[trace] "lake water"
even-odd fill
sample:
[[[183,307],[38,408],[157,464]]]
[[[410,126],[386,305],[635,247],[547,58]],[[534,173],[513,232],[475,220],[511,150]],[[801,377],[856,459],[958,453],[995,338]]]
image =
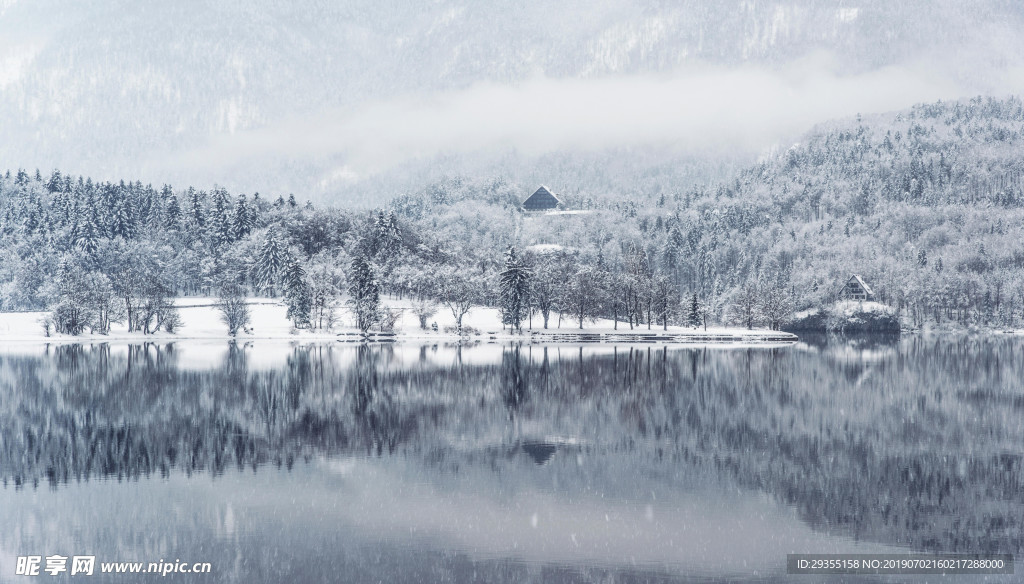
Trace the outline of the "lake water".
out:
[[[168,574],[175,582],[477,582],[874,581],[864,577],[815,578],[785,575],[787,553],[899,553],[925,551],[1020,554],[1024,541],[1024,341],[1012,338],[911,338],[900,339],[813,340],[776,348],[666,348],[658,346],[388,346],[186,343],[162,345],[4,346],[0,355],[0,581],[134,582],[160,580],[160,575],[99,574],[101,562],[210,562],[211,574]],[[18,555],[95,555],[95,575],[15,576]],[[1019,576],[989,576],[985,582],[1015,581]]]

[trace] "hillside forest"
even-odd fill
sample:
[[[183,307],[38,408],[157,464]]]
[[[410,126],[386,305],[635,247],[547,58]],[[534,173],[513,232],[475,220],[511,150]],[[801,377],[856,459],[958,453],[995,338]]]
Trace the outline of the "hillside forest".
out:
[[[60,172],[8,171],[0,180],[0,310],[50,310],[59,331],[104,333],[117,321],[144,333],[177,329],[173,298],[194,295],[279,297],[286,301],[295,327],[329,329],[338,326],[385,329],[394,318],[380,302],[381,294],[410,300],[424,324],[437,310],[451,310],[457,321],[473,306],[498,306],[510,328],[556,326],[553,317],[578,327],[596,317],[613,318],[620,327],[725,324],[779,328],[799,312],[832,306],[839,288],[851,274],[860,274],[908,328],[1012,328],[1024,321],[1024,159],[1024,105],[1019,98],[982,98],[923,104],[901,112],[843,120],[818,127],[793,146],[775,151],[723,183],[684,188],[646,183],[636,192],[574,194],[563,197],[561,212],[526,215],[519,206],[537,185],[518,185],[499,177],[452,177],[397,196],[381,193],[382,206],[371,210],[314,206],[291,195],[276,196],[142,184],[137,181],[101,182]],[[348,303],[355,321],[342,322],[338,308]]]

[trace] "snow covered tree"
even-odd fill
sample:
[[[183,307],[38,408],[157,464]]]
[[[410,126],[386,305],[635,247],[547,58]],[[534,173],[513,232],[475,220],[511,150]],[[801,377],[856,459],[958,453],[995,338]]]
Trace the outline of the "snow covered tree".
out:
[[[61,190],[63,185],[63,181],[61,173],[58,169],[54,169],[49,180],[47,182],[46,188],[49,193],[55,193]]]
[[[227,192],[223,189],[216,189],[213,194],[212,205],[209,211],[209,218],[208,222],[211,240],[215,247],[221,247],[234,241],[234,230],[230,214],[231,205]]]
[[[205,228],[206,222],[206,214],[204,202],[205,197],[205,193],[196,191],[194,188],[190,187],[187,192],[186,196],[188,201],[190,228],[196,231],[201,231]]]
[[[85,216],[81,224],[75,237],[75,242],[77,246],[91,256],[96,253],[99,243],[101,235],[100,229],[98,223],[97,211],[94,204],[90,204],[91,196],[86,205]]]
[[[771,283],[762,287],[759,296],[758,310],[771,330],[779,330],[784,322],[790,318],[793,312],[791,299],[786,286],[780,283]]]
[[[528,295],[532,276],[530,269],[525,265],[513,246],[509,246],[505,255],[504,269],[500,274],[500,305],[503,324],[509,325],[510,329],[521,329],[521,323],[529,309]]]
[[[55,298],[56,304],[53,309],[51,318],[56,332],[60,334],[78,335],[82,333],[89,323],[91,316],[84,301],[85,275],[80,266],[70,256],[64,256],[61,260],[57,269]]]
[[[314,261],[309,271],[309,279],[311,302],[311,325],[318,329],[331,330],[336,322],[336,304],[343,288],[344,280],[343,274],[330,263],[322,261],[318,262]]]
[[[669,277],[663,274],[659,274],[654,277],[652,284],[652,304],[656,315],[661,321],[663,326],[663,330],[667,330],[669,319],[675,314],[679,304],[679,297],[678,292]]]
[[[759,306],[760,300],[757,287],[754,283],[748,282],[741,287],[734,296],[731,308],[731,312],[733,321],[746,327],[751,330],[759,318]]]
[[[268,232],[261,247],[253,267],[253,280],[258,288],[272,297],[276,295],[283,271],[287,262],[287,249],[274,230]]]
[[[357,328],[365,333],[379,320],[380,312],[379,286],[374,276],[371,266],[363,257],[358,255],[353,258],[350,268],[349,281],[349,303],[355,315]]]
[[[255,227],[255,210],[250,207],[244,194],[240,194],[237,198],[234,213],[232,229],[234,239],[239,240],[248,235]]]
[[[436,284],[438,297],[441,303],[449,309],[455,319],[457,331],[461,335],[463,328],[463,319],[472,307],[478,302],[482,292],[483,285],[479,278],[455,266],[448,266],[438,271]]]
[[[564,273],[561,269],[561,262],[549,255],[538,257],[530,291],[530,305],[542,314],[543,326],[547,330],[551,312],[557,309],[559,300],[561,296],[561,285],[564,278]]]
[[[181,220],[182,212],[179,202],[176,196],[171,193],[168,198],[164,212],[164,228],[168,230],[175,230],[179,229]]]
[[[285,293],[285,300],[288,307],[287,316],[297,328],[308,328],[310,324],[310,314],[312,307],[312,299],[310,287],[306,280],[306,273],[300,261],[294,255],[290,254],[284,273]]]
[[[157,332],[162,328],[167,332],[174,333],[181,324],[180,317],[173,301],[174,293],[169,283],[160,277],[149,277],[143,292],[141,308],[139,314],[138,325],[144,334],[151,334]]]
[[[84,301],[91,313],[90,328],[93,333],[105,335],[109,333],[112,324],[122,322],[125,317],[124,308],[115,296],[114,289],[108,277],[104,274],[97,272],[89,272],[83,280],[84,287]]]
[[[374,223],[374,232],[373,236],[376,246],[376,253],[385,261],[392,258],[399,252],[402,242],[402,235],[393,209],[386,214],[380,210]]]
[[[578,322],[579,328],[582,329],[585,321],[593,319],[597,314],[601,299],[605,288],[601,272],[593,266],[586,264],[579,264],[566,282],[565,292],[566,308],[568,308]]]
[[[244,288],[235,281],[226,281],[220,287],[218,294],[217,307],[221,314],[221,320],[228,326],[228,333],[232,336],[237,335],[238,331],[247,328],[251,318],[249,309],[246,301]]]
[[[691,297],[687,314],[687,321],[690,326],[697,327],[701,325],[701,304],[696,292],[694,292]]]
[[[124,196],[117,201],[114,214],[111,225],[111,234],[116,237],[119,236],[128,239],[134,238],[136,234],[136,226],[135,215],[131,203]]]
[[[412,308],[413,314],[417,317],[421,330],[427,330],[427,321],[437,313],[437,305],[429,300],[420,299],[413,301]]]

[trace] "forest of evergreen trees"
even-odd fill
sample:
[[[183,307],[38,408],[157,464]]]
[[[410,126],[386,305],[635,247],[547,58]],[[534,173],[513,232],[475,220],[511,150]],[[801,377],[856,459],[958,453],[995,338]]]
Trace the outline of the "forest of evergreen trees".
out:
[[[535,317],[534,326],[552,326],[551,317],[579,325],[596,316],[613,318],[624,326],[719,323],[778,328],[796,311],[829,306],[851,272],[861,274],[909,326],[1012,327],[1024,320],[1024,197],[1020,148],[1024,135],[1024,106],[1019,99],[979,99],[922,105],[904,112],[846,121],[817,129],[802,142],[751,167],[726,184],[703,188],[570,196],[563,202],[578,215],[524,216],[518,205],[533,189],[496,179],[452,179],[394,198],[375,210],[316,208],[291,196],[271,198],[216,190],[157,188],[137,182],[101,183],[59,172],[7,172],[0,180],[0,310],[50,310],[60,332],[105,332],[117,321],[145,334],[181,326],[171,300],[181,295],[264,295],[285,298],[296,326],[328,329],[335,326],[384,327],[395,318],[379,305],[381,293],[411,299],[423,326],[436,311],[449,309],[458,321],[473,306],[500,306],[510,327]],[[341,322],[337,308],[346,304],[354,311],[352,322]]]

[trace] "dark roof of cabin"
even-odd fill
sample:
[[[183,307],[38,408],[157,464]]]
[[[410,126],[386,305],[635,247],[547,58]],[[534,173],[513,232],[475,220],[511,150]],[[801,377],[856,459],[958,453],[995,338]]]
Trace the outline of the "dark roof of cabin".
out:
[[[874,295],[874,293],[870,286],[864,281],[860,275],[855,274],[851,276],[850,281],[856,280],[856,281],[861,287],[867,295],[872,296]]]
[[[524,208],[544,209],[549,208],[555,208],[560,202],[558,198],[546,187],[542,185],[522,204]]]

